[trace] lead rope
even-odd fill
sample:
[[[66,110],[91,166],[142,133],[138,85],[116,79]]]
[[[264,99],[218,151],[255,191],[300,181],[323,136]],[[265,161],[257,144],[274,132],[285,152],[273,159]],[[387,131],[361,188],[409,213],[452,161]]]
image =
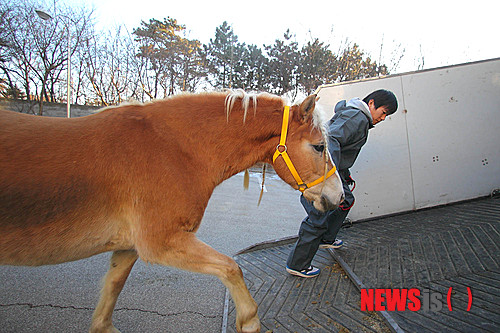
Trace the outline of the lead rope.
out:
[[[324,171],[324,180],[323,182],[321,191],[323,192],[324,186],[325,188],[327,178],[328,170],[329,153],[328,146],[328,140],[329,139],[325,138],[324,149],[323,151],[325,164]]]
[[[247,190],[248,190],[249,186],[249,173],[248,169],[245,169],[244,178],[244,189]]]
[[[266,163],[264,163],[262,173],[262,178],[261,189],[259,198],[258,203],[258,205],[259,207],[263,196],[264,189],[264,185],[266,172]]]
[[[259,207],[263,196],[265,179],[266,171],[266,163],[263,164],[262,175],[261,189],[258,202],[257,206],[258,205]],[[244,189],[247,190],[248,190],[249,186],[249,173],[248,169],[246,169],[244,175]]]

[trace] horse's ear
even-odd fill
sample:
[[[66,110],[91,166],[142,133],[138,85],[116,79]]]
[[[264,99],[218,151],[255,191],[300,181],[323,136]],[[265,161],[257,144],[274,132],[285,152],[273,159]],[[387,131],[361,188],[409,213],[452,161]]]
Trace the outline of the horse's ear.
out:
[[[310,95],[300,104],[299,111],[299,115],[302,121],[304,122],[311,118],[313,112],[315,108],[316,97],[318,96],[314,95]]]

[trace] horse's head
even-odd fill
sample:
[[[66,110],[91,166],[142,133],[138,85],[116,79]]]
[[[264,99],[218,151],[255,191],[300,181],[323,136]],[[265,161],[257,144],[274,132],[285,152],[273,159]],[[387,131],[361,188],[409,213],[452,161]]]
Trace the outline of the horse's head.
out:
[[[313,202],[315,208],[321,211],[336,209],[344,199],[344,194],[340,177],[329,155],[327,147],[326,130],[319,114],[315,109],[316,95],[311,95],[299,105],[295,105],[289,108],[285,107],[283,118],[283,123],[280,143],[273,158],[274,169],[281,178],[293,187],[302,191],[305,198]]]

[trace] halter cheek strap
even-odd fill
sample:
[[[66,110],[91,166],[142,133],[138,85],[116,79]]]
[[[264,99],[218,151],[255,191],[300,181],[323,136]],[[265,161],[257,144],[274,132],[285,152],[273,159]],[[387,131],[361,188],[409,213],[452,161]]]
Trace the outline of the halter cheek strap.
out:
[[[285,106],[284,109],[282,127],[280,141],[273,156],[273,165],[279,156],[283,157],[284,161],[291,173],[297,183],[299,191],[304,192],[308,188],[316,185],[320,183],[328,178],[336,172],[336,167],[334,166],[326,175],[319,178],[312,182],[306,184],[302,181],[287,152],[286,142],[290,110],[290,106]]]

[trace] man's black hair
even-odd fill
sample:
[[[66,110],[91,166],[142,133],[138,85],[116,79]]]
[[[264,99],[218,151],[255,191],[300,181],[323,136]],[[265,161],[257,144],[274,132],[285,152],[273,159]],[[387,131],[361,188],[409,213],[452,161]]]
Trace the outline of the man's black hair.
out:
[[[390,91],[381,89],[373,92],[366,96],[363,100],[366,104],[373,99],[375,108],[378,108],[382,106],[387,106],[387,114],[390,115],[396,112],[398,105],[397,99],[395,95]]]

